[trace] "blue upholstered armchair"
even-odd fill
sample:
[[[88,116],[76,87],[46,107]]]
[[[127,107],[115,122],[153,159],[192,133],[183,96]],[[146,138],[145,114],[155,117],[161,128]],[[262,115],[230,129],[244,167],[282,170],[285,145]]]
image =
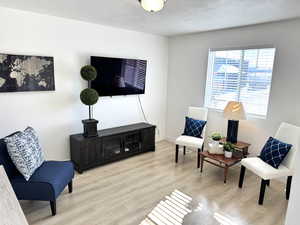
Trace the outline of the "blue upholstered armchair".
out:
[[[68,161],[45,161],[34,173],[27,182],[22,175],[18,171],[12,161],[7,151],[6,144],[3,139],[0,139],[0,164],[3,165],[18,199],[21,200],[29,200],[50,201],[51,209],[53,217],[56,213],[56,199],[68,184],[69,192],[70,194],[72,191],[72,180],[74,176],[74,168],[72,162]]]

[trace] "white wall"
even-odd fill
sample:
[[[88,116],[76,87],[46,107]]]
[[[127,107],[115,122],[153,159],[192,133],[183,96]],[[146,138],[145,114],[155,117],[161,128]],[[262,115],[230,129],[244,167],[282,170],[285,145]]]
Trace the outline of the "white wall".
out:
[[[69,159],[69,134],[82,133],[82,125],[81,120],[88,118],[88,108],[82,104],[79,99],[80,92],[86,85],[79,75],[80,67],[88,63],[91,55],[147,59],[148,63],[146,86],[146,94],[141,96],[142,103],[149,121],[158,126],[157,141],[165,138],[165,127],[168,62],[168,39],[163,37],[103,26],[66,19],[4,8],[0,8],[0,25],[1,29],[0,40],[0,53],[53,56],[55,65],[55,77],[56,91],[49,92],[0,93],[1,108],[0,113],[0,136],[2,137],[17,130],[22,130],[28,125],[34,127],[39,133],[42,145],[48,159]],[[94,117],[99,120],[98,128],[105,128],[143,121],[143,117],[140,110],[136,96],[101,98],[95,107]]]
[[[296,125],[300,125],[300,104],[298,100],[300,96],[300,65],[299,61],[300,57],[300,29],[300,19],[297,20],[231,29],[172,37],[169,43],[169,66],[168,89],[167,128],[167,137],[172,140],[182,132],[184,124],[184,115],[186,114],[188,106],[203,106],[204,102],[206,75],[208,52],[208,48],[239,47],[244,46],[272,44],[277,48],[273,76],[272,89],[271,91],[269,109],[267,119],[250,118],[246,121],[240,121],[239,134],[239,139],[253,144],[250,150],[252,154],[258,153],[269,135],[274,135],[281,121],[289,122]],[[226,136],[227,125],[227,121],[222,117],[222,113],[210,110],[209,114],[207,134],[209,135],[214,131],[219,131]]]

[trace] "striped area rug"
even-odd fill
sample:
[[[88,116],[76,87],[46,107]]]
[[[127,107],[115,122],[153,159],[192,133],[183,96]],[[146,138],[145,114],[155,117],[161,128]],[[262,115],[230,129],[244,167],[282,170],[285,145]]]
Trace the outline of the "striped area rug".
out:
[[[192,212],[190,208],[189,207],[192,201],[192,198],[178,190],[174,190],[170,195],[165,197],[164,200],[160,201],[158,205],[154,208],[140,224],[141,225],[182,225],[183,223],[184,217],[188,214]]]

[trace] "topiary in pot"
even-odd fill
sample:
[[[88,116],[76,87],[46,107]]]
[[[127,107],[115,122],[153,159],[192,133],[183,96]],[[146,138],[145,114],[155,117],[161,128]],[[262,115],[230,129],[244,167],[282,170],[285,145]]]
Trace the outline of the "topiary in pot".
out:
[[[93,66],[87,65],[81,68],[80,72],[81,76],[83,79],[88,81],[88,88],[85,89],[81,91],[80,96],[81,102],[89,107],[89,118],[88,120],[84,120],[82,121],[84,126],[84,136],[86,137],[90,137],[97,136],[97,125],[98,121],[94,119],[92,119],[92,106],[98,102],[99,96],[98,92],[94,89],[91,88],[91,81],[96,79],[97,75],[97,71],[96,70]]]
[[[99,96],[98,92],[94,89],[90,88],[91,85],[90,84],[91,81],[96,79],[97,75],[97,71],[96,70],[93,66],[89,65],[86,65],[82,67],[80,71],[81,76],[83,79],[88,81],[88,88],[85,89],[81,92],[80,97],[82,103],[89,106],[89,120],[93,119],[92,118],[92,105],[96,104],[99,98]]]

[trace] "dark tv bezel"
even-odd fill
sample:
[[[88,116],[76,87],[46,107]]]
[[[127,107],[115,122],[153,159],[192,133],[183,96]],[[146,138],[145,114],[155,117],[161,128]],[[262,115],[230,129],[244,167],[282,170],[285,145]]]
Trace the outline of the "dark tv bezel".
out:
[[[90,63],[92,66],[92,58],[100,58],[117,59],[124,59],[137,60],[141,60],[146,61],[146,67],[145,80],[143,90],[140,92],[134,92],[118,93],[116,92],[117,93],[102,94],[100,89],[99,93],[98,93],[100,97],[108,97],[119,96],[134,95],[138,95],[145,94],[146,82],[147,73],[148,61],[144,59],[125,58],[112,57],[100,56],[99,56],[91,56],[90,59]],[[94,87],[93,86],[93,81],[91,81],[91,88],[93,88],[98,91],[98,89]]]

